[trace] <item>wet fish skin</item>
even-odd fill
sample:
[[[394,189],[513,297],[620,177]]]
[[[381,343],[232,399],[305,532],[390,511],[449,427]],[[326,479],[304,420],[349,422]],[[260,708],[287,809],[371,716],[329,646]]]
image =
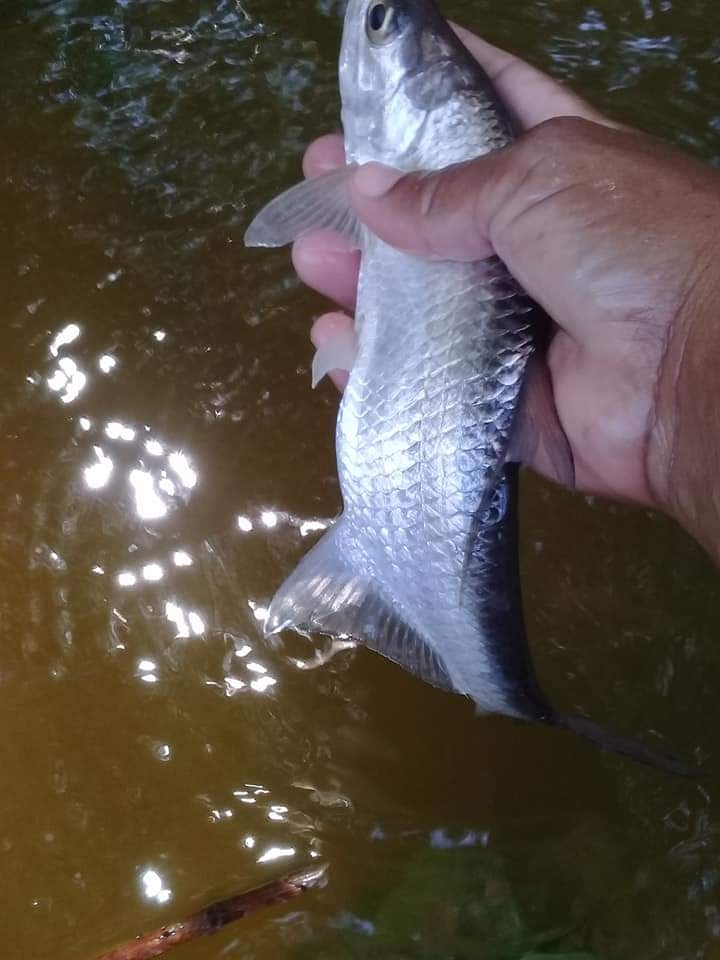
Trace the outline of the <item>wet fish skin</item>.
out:
[[[520,596],[509,597],[511,584],[495,575],[504,563],[502,530],[515,503],[517,478],[513,473],[503,477],[503,468],[526,363],[532,348],[530,305],[508,280],[501,264],[423,264],[370,237],[364,249],[358,296],[360,349],[342,402],[337,431],[337,456],[345,512],[334,533],[345,565],[365,572],[373,592],[415,635],[395,658],[406,664],[420,644],[428,645],[442,667],[443,685],[470,696],[483,711],[536,716],[545,712],[518,691],[528,678],[499,671],[493,647],[510,645],[509,635],[519,636]],[[469,539],[477,534],[496,548],[490,555]],[[483,629],[483,620],[492,620],[493,634]],[[371,623],[364,623],[365,632],[373,632]],[[382,634],[372,644],[382,646]]]
[[[341,404],[335,440],[344,510],[341,517],[280,588],[271,605],[266,629],[273,633],[293,626],[356,637],[434,685],[470,696],[478,710],[566,727],[617,752],[686,773],[680,763],[555,711],[538,686],[525,636],[517,554],[517,468],[511,450],[523,433],[522,395],[542,316],[497,258],[479,263],[426,262],[389,247],[355,220],[346,186],[354,164],[376,160],[406,171],[440,169],[506,147],[513,139],[512,125],[488,78],[429,0],[348,0],[340,59],[340,87],[348,169],[298,186],[271,203],[251,225],[246,241],[255,245],[277,245],[317,228],[337,228],[362,249],[356,316],[358,351]],[[550,397],[545,404],[545,441],[572,477],[568,448]],[[367,24],[371,7],[391,9],[395,28],[387,42],[373,44]]]

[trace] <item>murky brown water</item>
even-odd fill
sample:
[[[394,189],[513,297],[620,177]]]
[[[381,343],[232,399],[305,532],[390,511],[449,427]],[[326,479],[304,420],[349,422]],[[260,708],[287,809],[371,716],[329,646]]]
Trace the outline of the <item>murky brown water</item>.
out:
[[[4,0],[0,9],[0,123],[4,169],[0,256],[2,303],[0,423],[0,772],[0,885],[2,954],[10,960],[88,958],[124,938],[320,855],[332,864],[328,888],[185,950],[184,957],[504,958],[517,960],[542,942],[547,953],[583,948],[599,957],[720,957],[720,802],[717,779],[684,783],[600,754],[567,736],[498,719],[476,720],[468,703],[432,690],[368,652],[344,653],[309,672],[263,642],[259,623],[272,591],[339,505],[331,436],[337,399],[330,388],[309,391],[307,321],[322,303],[293,280],[286,254],[246,252],[240,240],[251,210],[297,177],[300,151],[313,136],[338,124],[335,73],[341,3],[329,0],[68,0],[44,8],[38,0]],[[720,716],[718,577],[691,543],[660,518],[559,493],[528,479],[524,510],[524,567],[531,638],[545,683],[557,702],[652,740],[656,730],[678,751],[714,763]],[[524,4],[456,0],[447,12],[570,81],[605,108],[712,159],[718,136],[716,6],[713,0],[559,0]]]

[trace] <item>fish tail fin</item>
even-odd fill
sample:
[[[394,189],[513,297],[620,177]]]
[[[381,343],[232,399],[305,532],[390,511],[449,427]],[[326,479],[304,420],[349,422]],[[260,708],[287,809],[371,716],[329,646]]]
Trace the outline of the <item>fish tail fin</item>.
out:
[[[352,637],[397,663],[423,680],[443,689],[452,689],[453,685],[442,661],[424,639],[404,618],[401,611],[383,597],[381,590],[368,571],[368,563],[352,559],[357,553],[348,534],[347,520],[342,516],[304,558],[279,589],[271,603],[265,625],[265,636],[276,634],[286,629],[302,629],[331,635]]]
[[[607,730],[583,716],[558,714],[553,717],[553,725],[567,730],[593,743],[605,751],[615,754],[678,776],[695,777],[700,776],[700,769],[665,751],[652,749],[634,740]]]

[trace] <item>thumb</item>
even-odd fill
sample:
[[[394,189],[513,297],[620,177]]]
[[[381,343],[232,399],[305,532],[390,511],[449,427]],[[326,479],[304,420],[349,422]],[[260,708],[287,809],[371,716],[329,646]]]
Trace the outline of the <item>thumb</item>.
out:
[[[473,261],[487,258],[495,253],[491,235],[492,222],[513,194],[514,188],[524,177],[516,148],[510,148],[435,172],[405,174],[377,163],[369,163],[359,168],[352,178],[350,187],[352,203],[361,220],[377,235],[391,246],[421,257],[439,260]]]

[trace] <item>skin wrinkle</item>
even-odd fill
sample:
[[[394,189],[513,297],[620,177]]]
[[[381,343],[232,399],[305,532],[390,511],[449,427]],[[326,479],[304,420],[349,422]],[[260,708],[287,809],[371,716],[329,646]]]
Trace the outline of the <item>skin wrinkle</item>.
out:
[[[655,429],[650,426],[645,443],[645,459],[648,488],[659,505],[666,502],[677,510],[678,505],[670,491],[678,466],[679,427],[681,415],[682,401],[680,394],[681,386],[684,382],[688,357],[688,347],[693,329],[692,322],[683,325],[680,343],[680,352],[676,365],[676,373],[671,378],[671,388],[672,401],[670,405],[671,415],[670,440],[665,469],[666,483],[667,488],[658,495],[650,464],[651,445],[654,440],[659,418],[657,412],[661,401],[662,383],[662,374],[669,359],[678,320],[689,313],[688,308],[694,294],[699,288],[703,279],[709,276],[712,260],[712,251],[708,250],[708,257],[702,268],[694,270],[677,305],[674,321],[667,325],[663,348],[658,369],[661,373],[656,379],[653,394],[653,422]]]
[[[477,209],[486,200],[482,191],[478,191],[475,196],[473,222],[479,223],[486,219],[486,228],[482,235],[485,240],[501,259],[504,259],[499,245],[495,240],[498,228],[496,226],[497,220],[504,207],[504,202],[497,203],[495,208],[489,219],[482,218]],[[511,184],[506,185],[507,175],[495,178],[496,188],[500,197],[506,199],[518,195],[522,189],[531,179],[542,162],[542,157],[538,158],[529,164],[524,165],[522,177]]]
[[[439,190],[443,185],[443,181],[436,177],[415,181],[414,185],[419,197],[420,224],[423,238],[423,242],[431,256],[436,256],[438,252],[435,248],[432,238],[432,229],[428,237],[427,223],[431,219],[437,204]]]
[[[523,65],[516,59],[512,58],[498,68],[493,72],[489,73],[489,75],[494,84],[498,86],[502,85],[503,77],[513,69],[516,73],[518,67]]]
[[[441,178],[434,173],[421,174],[419,184],[424,191],[431,193],[431,197],[425,198],[421,193],[421,210],[424,215],[424,231],[427,232],[427,221],[432,213],[439,197],[441,210],[446,206],[446,192],[452,192],[458,180],[462,178],[464,172],[470,165],[471,161],[466,160],[447,169],[447,175]],[[425,238],[425,243],[432,248],[434,257],[446,256],[447,252],[441,254],[435,247],[434,242]],[[471,224],[475,226],[475,217]]]
[[[653,439],[659,427],[659,418],[658,411],[660,396],[662,375],[655,376],[652,394],[652,403],[648,418],[648,430],[643,445],[643,461],[647,488],[654,502],[660,505],[663,501],[663,497],[658,492],[655,485],[651,465],[651,448]],[[668,477],[672,477],[674,472],[677,449],[678,399],[678,387],[679,379],[675,380],[675,393],[676,403],[672,408],[671,444],[667,456],[666,468]],[[667,362],[672,338],[672,330],[669,325],[665,332],[663,348],[662,347],[659,370],[662,370]],[[687,336],[682,343],[679,368],[682,371],[687,343]]]
[[[584,185],[580,182],[575,182],[552,189],[518,210],[514,211],[510,219],[501,226],[500,230],[512,233],[522,219],[534,213],[545,205],[553,202],[565,194],[571,194]],[[493,244],[502,260],[502,244]],[[521,188],[526,180],[530,179],[531,174],[529,173],[520,184]]]
[[[489,222],[487,235],[491,238],[497,235],[495,228],[496,219],[504,210],[505,202],[511,202],[510,198],[523,197],[524,189],[538,174],[544,164],[550,164],[551,168],[560,164],[565,165],[566,159],[558,149],[553,137],[557,134],[564,134],[566,122],[572,125],[577,122],[584,125],[588,122],[583,120],[559,118],[542,122],[514,145],[514,150],[530,152],[531,160],[522,162],[523,174],[504,194],[496,204],[496,208]],[[543,198],[529,206],[524,204],[519,216],[531,212],[533,207],[544,201],[550,201],[563,191],[556,189],[545,190]],[[559,168],[556,173],[556,180],[574,179],[571,187],[579,182],[572,177],[572,171],[565,170],[562,174]],[[502,226],[509,230],[516,222],[517,218],[512,218]],[[553,156],[543,149],[543,142],[549,140],[548,148],[553,150]],[[503,258],[498,244],[491,243]],[[542,175],[538,178],[542,183]],[[500,152],[495,156],[500,157]]]

